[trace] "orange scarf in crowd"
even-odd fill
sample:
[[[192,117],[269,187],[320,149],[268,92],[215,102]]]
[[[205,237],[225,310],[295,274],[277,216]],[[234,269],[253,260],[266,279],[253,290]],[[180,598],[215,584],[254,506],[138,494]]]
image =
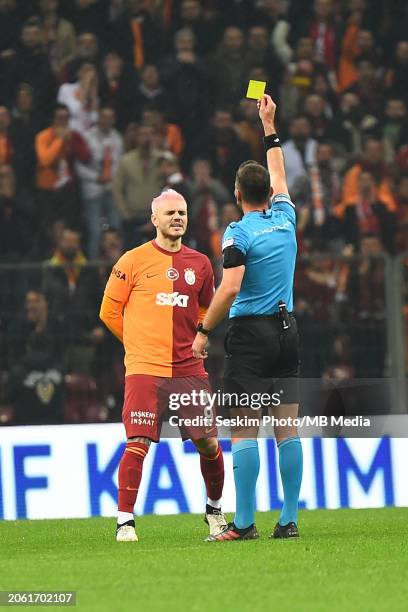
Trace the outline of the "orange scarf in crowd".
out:
[[[134,18],[131,22],[131,27],[133,36],[134,44],[134,63],[135,67],[139,69],[144,66],[144,47],[142,27],[143,18]]]

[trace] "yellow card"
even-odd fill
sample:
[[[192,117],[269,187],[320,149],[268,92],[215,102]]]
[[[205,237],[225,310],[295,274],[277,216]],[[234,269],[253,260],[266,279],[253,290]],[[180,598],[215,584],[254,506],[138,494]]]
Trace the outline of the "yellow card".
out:
[[[251,99],[255,99],[257,100],[261,99],[264,94],[266,86],[266,82],[254,80],[250,80],[249,83],[247,92],[246,97]]]

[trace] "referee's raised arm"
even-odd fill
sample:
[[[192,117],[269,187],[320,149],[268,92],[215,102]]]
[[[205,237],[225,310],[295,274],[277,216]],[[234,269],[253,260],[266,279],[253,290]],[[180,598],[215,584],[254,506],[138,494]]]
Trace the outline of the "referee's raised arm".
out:
[[[259,115],[263,125],[265,135],[264,140],[265,148],[267,156],[267,164],[271,180],[271,184],[274,194],[288,194],[288,189],[287,185],[283,154],[280,141],[275,129],[275,121],[276,105],[270,96],[265,94],[258,102]]]

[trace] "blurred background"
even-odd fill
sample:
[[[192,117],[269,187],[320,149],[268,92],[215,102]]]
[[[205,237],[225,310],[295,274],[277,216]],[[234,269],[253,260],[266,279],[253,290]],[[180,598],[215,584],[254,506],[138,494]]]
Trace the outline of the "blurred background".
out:
[[[297,207],[299,252],[295,291],[295,309],[302,338],[302,377],[327,380],[397,379],[399,392],[383,405],[384,412],[407,412],[408,334],[408,4],[402,0],[296,0],[0,0],[0,425],[113,422],[121,420],[123,373],[123,349],[98,320],[101,297],[113,264],[123,252],[154,237],[150,216],[151,199],[170,186],[184,195],[189,205],[189,228],[184,242],[210,256],[217,283],[222,273],[220,241],[227,224],[241,218],[233,197],[235,169],[247,158],[266,163],[255,101],[245,98],[248,79],[267,80],[267,90],[278,103],[278,130],[283,143],[290,193]],[[222,384],[223,326],[213,335],[207,367],[215,389]]]

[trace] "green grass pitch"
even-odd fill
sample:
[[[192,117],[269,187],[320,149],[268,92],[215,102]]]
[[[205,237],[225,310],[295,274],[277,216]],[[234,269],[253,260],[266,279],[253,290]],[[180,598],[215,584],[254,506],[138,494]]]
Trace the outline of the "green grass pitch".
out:
[[[104,611],[174,611],[233,612],[256,610],[328,612],[345,611],[367,612],[388,610],[395,612],[408,610],[408,508],[389,508],[368,510],[306,511],[300,512],[301,539],[282,541],[269,540],[268,536],[277,518],[277,513],[257,513],[257,525],[262,537],[259,541],[215,543],[205,543],[206,527],[199,515],[148,516],[137,518],[138,543],[115,543],[113,536],[116,520],[100,518],[79,520],[30,521],[0,522],[0,590],[77,590],[77,607],[68,609]]]

